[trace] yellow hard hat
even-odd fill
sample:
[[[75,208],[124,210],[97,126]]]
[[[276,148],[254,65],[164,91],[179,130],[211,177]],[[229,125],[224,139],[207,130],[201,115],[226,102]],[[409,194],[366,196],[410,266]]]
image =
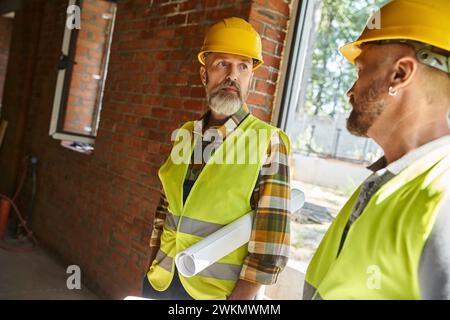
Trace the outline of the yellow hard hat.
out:
[[[201,64],[205,65],[205,53],[212,52],[217,52],[240,55],[253,59],[253,70],[257,69],[263,62],[261,39],[259,35],[253,27],[246,21],[240,18],[232,17],[224,19],[210,27],[205,37],[203,45],[198,55],[198,59]]]
[[[450,0],[393,0],[381,8],[380,12],[381,28],[372,28],[366,27],[358,39],[340,48],[340,52],[353,64],[361,53],[361,44],[374,41],[385,40],[411,40],[426,44],[448,51],[450,51]]]

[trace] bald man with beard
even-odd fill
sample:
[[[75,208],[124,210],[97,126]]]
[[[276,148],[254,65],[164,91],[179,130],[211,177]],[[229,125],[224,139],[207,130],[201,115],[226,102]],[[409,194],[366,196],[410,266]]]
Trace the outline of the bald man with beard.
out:
[[[384,156],[368,168],[373,172],[354,193],[340,212],[323,239],[308,269],[305,280],[304,299],[450,299],[450,131],[449,127],[450,87],[450,1],[444,0],[427,1],[423,0],[394,0],[381,9],[382,27],[378,30],[366,28],[358,40],[341,48],[343,55],[357,67],[358,79],[348,93],[352,109],[347,125],[348,130],[356,136],[372,138],[384,150]]]

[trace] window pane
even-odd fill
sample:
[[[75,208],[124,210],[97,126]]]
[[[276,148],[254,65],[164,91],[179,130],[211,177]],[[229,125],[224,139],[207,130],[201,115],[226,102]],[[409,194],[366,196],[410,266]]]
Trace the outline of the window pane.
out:
[[[325,0],[308,2],[314,15],[308,40],[302,37],[300,45],[307,45],[305,63],[301,66],[303,78],[293,80],[300,83],[298,104],[288,108],[295,108],[294,121],[289,121],[288,131],[291,139],[293,154],[292,160],[293,174],[293,184],[301,189],[306,194],[306,204],[299,213],[294,214],[295,220],[292,224],[292,258],[308,265],[321,240],[333,219],[356,187],[370,172],[364,167],[382,155],[380,148],[371,140],[353,136],[346,130],[346,119],[351,108],[346,93],[352,86],[357,77],[353,66],[337,51],[343,45],[356,39],[364,27],[368,19],[386,0]],[[290,66],[295,65],[298,61],[291,61]]]
[[[106,79],[107,64],[116,4],[108,1],[83,0],[81,10],[81,28],[78,33],[75,55],[66,110],[63,128],[63,132],[68,132],[95,136],[97,128],[103,93],[104,83]]]

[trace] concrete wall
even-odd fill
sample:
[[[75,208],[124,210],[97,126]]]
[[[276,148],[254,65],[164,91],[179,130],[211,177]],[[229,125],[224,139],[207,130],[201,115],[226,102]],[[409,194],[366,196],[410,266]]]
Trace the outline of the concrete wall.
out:
[[[312,156],[310,157],[299,154],[293,154],[294,175],[294,179],[308,183],[325,187],[334,188],[344,188],[358,185],[371,173],[364,166],[337,160],[320,158]]]
[[[353,136],[347,129],[346,126],[348,115],[347,113],[338,113],[332,118],[325,116],[314,116],[303,113],[298,113],[295,120],[292,124],[291,133],[293,149],[299,151],[315,153],[342,159],[348,159],[371,162],[376,160],[383,154],[381,148],[371,139]]]

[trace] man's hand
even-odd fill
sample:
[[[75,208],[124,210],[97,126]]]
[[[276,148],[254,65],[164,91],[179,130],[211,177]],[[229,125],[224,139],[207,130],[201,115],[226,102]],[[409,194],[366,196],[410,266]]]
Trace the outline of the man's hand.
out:
[[[231,300],[253,300],[261,287],[261,284],[252,283],[244,280],[238,280],[238,281],[232,293],[229,297],[228,299]]]

